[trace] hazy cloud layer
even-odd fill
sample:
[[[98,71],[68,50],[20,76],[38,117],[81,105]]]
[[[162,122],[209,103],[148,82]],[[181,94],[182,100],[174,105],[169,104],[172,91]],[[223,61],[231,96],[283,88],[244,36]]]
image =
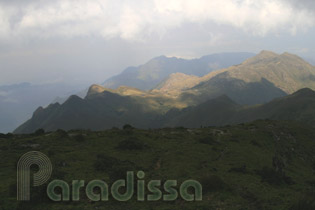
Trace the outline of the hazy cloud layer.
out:
[[[107,39],[118,37],[127,40],[131,40],[144,41],[152,35],[162,36],[167,30],[178,27],[187,22],[202,24],[209,22],[215,23],[219,25],[229,25],[242,30],[256,36],[264,36],[271,33],[276,34],[282,32],[286,32],[293,35],[301,31],[305,31],[314,26],[315,22],[315,3],[311,0],[264,0],[260,1],[250,0],[142,0],[135,1],[121,0],[112,1],[108,0],[89,1],[83,0],[66,0],[46,1],[32,0],[24,1],[13,0],[9,1],[0,1],[0,38],[3,40],[9,40],[13,38],[20,38],[31,37],[40,38],[63,37],[68,38],[80,36],[99,36]]]

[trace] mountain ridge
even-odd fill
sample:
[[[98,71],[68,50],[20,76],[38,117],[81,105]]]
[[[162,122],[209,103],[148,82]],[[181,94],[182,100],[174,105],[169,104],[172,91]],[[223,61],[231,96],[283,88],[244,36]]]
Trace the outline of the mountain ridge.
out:
[[[252,53],[241,52],[237,53],[224,53],[207,55],[197,59],[191,59],[189,60],[180,58],[172,57],[161,56],[154,58],[150,60],[146,63],[137,67],[129,67],[125,69],[122,73],[112,77],[107,80],[101,85],[108,88],[115,89],[121,86],[131,86],[143,90],[149,90],[155,87],[172,73],[181,72],[179,73],[189,74],[197,76],[202,76],[212,71],[241,63],[248,58],[255,55]]]
[[[261,119],[284,120],[299,121],[313,125],[315,125],[315,91],[308,88],[304,88],[290,95],[275,99],[268,103],[259,105],[249,106],[243,106],[236,103],[227,96],[223,95],[213,99],[208,100],[196,106],[190,107],[183,109],[171,109],[164,114],[148,109],[144,111],[146,106],[135,101],[128,96],[123,96],[106,91],[103,92],[101,96],[82,99],[76,96],[70,97],[63,105],[55,104],[44,109],[40,109],[33,114],[33,118],[28,121],[15,130],[15,133],[31,133],[39,128],[43,128],[48,131],[60,129],[70,130],[71,129],[85,129],[98,130],[107,129],[115,126],[121,127],[125,124],[131,124],[139,128],[175,127],[180,126],[196,128],[202,126],[218,126],[243,123]],[[104,105],[108,109],[103,109]]]
[[[147,91],[140,90],[134,87],[121,86],[115,89],[108,88],[98,85],[92,85],[84,99],[71,97],[63,104],[57,107],[41,110],[39,115],[20,126],[15,132],[33,132],[41,126],[45,129],[52,130],[60,128],[65,129],[85,128],[94,130],[110,128],[114,126],[121,127],[125,124],[130,124],[140,128],[154,128],[166,126],[184,126],[183,122],[191,122],[185,126],[200,126],[200,122],[208,125],[240,123],[262,118],[270,118],[278,120],[302,120],[314,123],[307,115],[312,116],[315,112],[313,105],[315,82],[315,68],[299,57],[288,53],[279,54],[268,51],[262,51],[261,53],[244,61],[240,64],[224,69],[218,70],[201,77],[185,74],[180,72],[171,74],[155,88]],[[295,100],[310,104],[299,105]],[[295,112],[290,119],[290,110]],[[211,121],[203,117],[210,115]],[[158,59],[167,59],[165,56]],[[304,96],[307,92],[309,97]],[[307,87],[312,89],[303,89]],[[285,103],[291,106],[289,108]]]

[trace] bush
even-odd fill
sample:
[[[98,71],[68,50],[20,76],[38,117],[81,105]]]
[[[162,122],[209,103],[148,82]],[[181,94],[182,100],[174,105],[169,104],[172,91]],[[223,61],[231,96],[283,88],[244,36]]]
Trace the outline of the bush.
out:
[[[175,127],[176,130],[183,130],[181,131],[188,130],[186,128],[182,126]]]
[[[68,138],[68,133],[64,130],[60,129],[59,128],[56,132],[59,138]]]
[[[267,167],[263,167],[262,170],[256,171],[257,174],[261,176],[261,180],[262,182],[266,182],[272,185],[290,184],[292,184],[294,183],[291,178],[287,176],[283,173],[275,170],[275,169]]]
[[[315,201],[314,197],[315,195],[312,193],[308,195],[305,195],[297,200],[290,208],[289,210],[314,210],[315,208]]]
[[[125,124],[123,127],[123,130],[131,130],[135,128],[129,124]]]
[[[207,136],[209,137],[204,137],[199,139],[199,143],[211,145],[214,145],[216,143],[213,137],[211,136]]]
[[[142,150],[146,148],[146,145],[138,140],[136,139],[126,139],[128,140],[124,140],[120,142],[119,142],[116,148],[118,149],[125,150]]]
[[[37,136],[45,134],[45,130],[41,128],[39,129],[38,129],[33,133]]]
[[[135,168],[135,164],[129,161],[123,161],[103,154],[99,154],[98,156],[97,154],[97,159],[94,165],[96,170],[98,171],[107,172],[112,180],[115,180],[125,178],[126,176],[127,171],[134,171],[136,167]]]
[[[115,165],[119,163],[119,160],[115,158],[108,156],[107,156],[103,154],[99,154],[101,155],[97,155],[97,159],[94,165],[96,170],[99,171],[107,171],[111,170],[111,168]]]
[[[246,174],[247,172],[246,165],[244,165],[240,167],[235,167],[231,168],[228,172],[233,172]]]
[[[200,180],[203,187],[203,193],[214,192],[225,190],[227,187],[226,183],[219,177],[215,175],[207,175],[203,177]]]
[[[7,133],[6,136],[6,138],[11,138],[15,135],[11,133]]]
[[[252,140],[250,143],[255,146],[260,147],[261,147],[261,144],[255,140]]]
[[[81,142],[85,141],[85,136],[81,134],[77,134],[79,135],[75,135],[74,138],[77,142]]]
[[[8,188],[9,192],[9,196],[14,197],[17,195],[17,184],[15,183],[11,183],[9,186],[9,190]]]

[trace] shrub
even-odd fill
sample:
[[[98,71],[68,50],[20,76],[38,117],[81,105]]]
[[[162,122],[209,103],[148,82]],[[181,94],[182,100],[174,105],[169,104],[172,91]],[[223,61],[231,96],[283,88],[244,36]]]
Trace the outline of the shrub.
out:
[[[219,177],[215,175],[207,175],[203,177],[200,180],[203,187],[203,193],[214,192],[225,190],[227,186],[225,182]]]
[[[252,140],[250,143],[255,146],[260,147],[261,147],[260,143],[255,140]]]
[[[294,183],[291,178],[287,176],[283,173],[272,168],[266,167],[264,167],[260,170],[256,171],[257,174],[261,176],[261,180],[262,182],[266,182],[272,185],[290,184],[292,184]]]
[[[131,130],[135,128],[129,124],[125,124],[123,127],[123,130]]]
[[[188,130],[186,128],[182,126],[175,127],[176,130],[183,130],[181,131]]]
[[[68,133],[64,130],[60,129],[59,128],[56,132],[59,138],[68,138]]]
[[[228,172],[230,172],[243,173],[243,174],[247,173],[246,165],[244,165],[240,167],[235,167],[231,168]]]
[[[199,139],[199,143],[211,145],[214,145],[216,143],[213,137],[211,136],[207,136],[209,137],[204,137]]]
[[[45,130],[41,128],[39,129],[37,129],[34,133],[36,136],[45,134]]]
[[[74,138],[77,142],[81,142],[85,141],[85,136],[81,134],[77,134],[79,135],[75,135]]]
[[[7,133],[6,136],[6,138],[11,138],[15,135],[11,133]]]
[[[5,151],[9,149],[7,146],[1,146],[0,149],[1,150]]]
[[[297,200],[289,209],[290,210],[314,210],[315,208],[315,201],[314,197],[315,195],[312,193],[308,195],[305,195]]]
[[[97,155],[97,159],[94,165],[96,170],[99,171],[107,171],[111,170],[111,168],[115,165],[119,163],[118,159],[102,154],[98,154],[100,155]]]
[[[99,154],[98,156],[97,154],[97,159],[94,165],[96,170],[99,171],[107,172],[112,180],[121,179],[121,178],[125,178],[127,171],[134,171],[135,167],[135,164],[129,161],[123,161],[103,154]]]
[[[118,149],[125,150],[142,150],[146,148],[146,145],[138,140],[136,139],[126,139],[128,140],[124,140],[120,142],[119,142],[116,148]]]

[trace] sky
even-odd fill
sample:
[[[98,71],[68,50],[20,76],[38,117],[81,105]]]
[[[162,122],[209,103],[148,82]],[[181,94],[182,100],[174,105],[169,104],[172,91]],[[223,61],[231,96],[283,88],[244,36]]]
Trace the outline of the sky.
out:
[[[36,84],[66,83],[73,84],[82,84],[101,83],[111,76],[118,74],[128,66],[136,66],[144,63],[154,57],[162,55],[189,58],[194,58],[213,53],[228,52],[252,52],[257,53],[262,50],[269,50],[279,53],[288,52],[296,54],[315,62],[315,0],[161,0],[23,0],[0,0],[0,85],[5,85],[24,82],[30,82]]]

